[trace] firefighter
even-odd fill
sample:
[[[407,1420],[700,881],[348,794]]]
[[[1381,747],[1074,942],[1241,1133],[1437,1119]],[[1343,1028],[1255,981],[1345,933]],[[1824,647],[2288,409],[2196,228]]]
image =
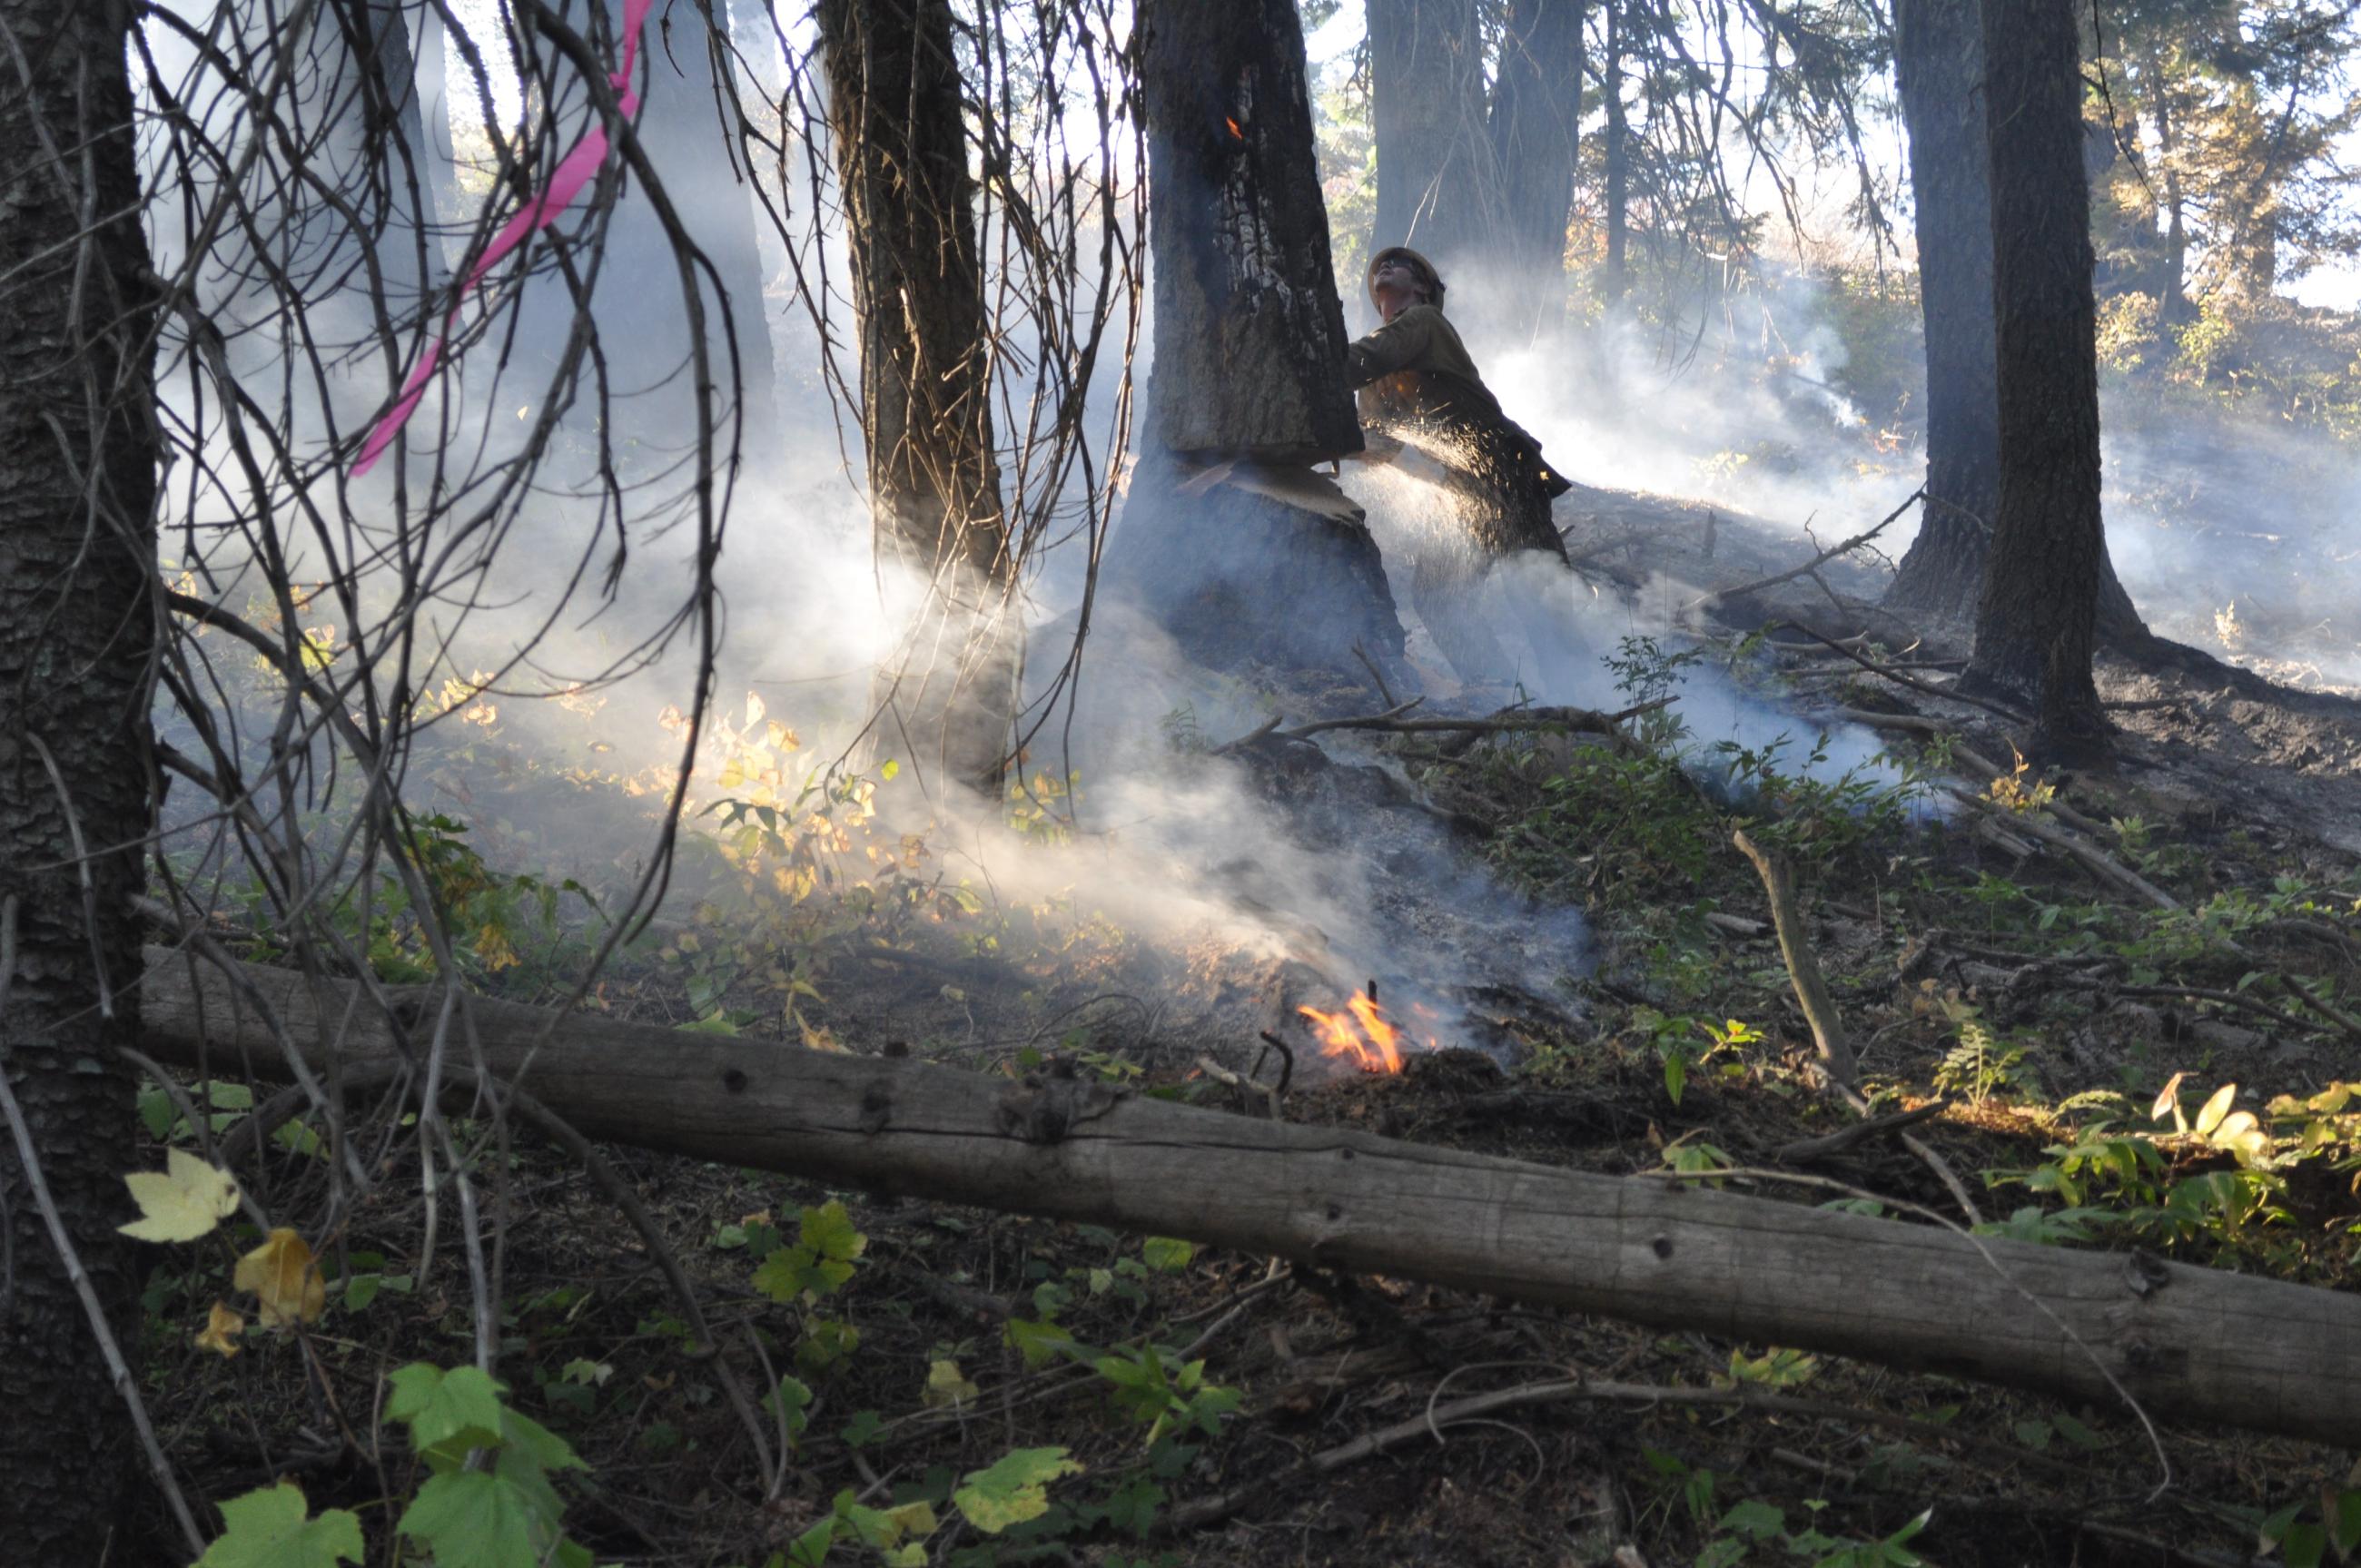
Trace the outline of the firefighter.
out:
[[[1407,448],[1431,459],[1459,536],[1430,539],[1419,549],[1411,576],[1411,605],[1465,685],[1506,685],[1516,672],[1475,603],[1483,579],[1496,561],[1529,550],[1565,560],[1565,546],[1551,519],[1550,502],[1572,487],[1543,458],[1537,441],[1504,413],[1443,309],[1446,287],[1433,266],[1414,250],[1396,246],[1377,252],[1367,271],[1367,289],[1382,324],[1347,348],[1348,379],[1358,390],[1361,419],[1372,430],[1371,455],[1383,460]]]

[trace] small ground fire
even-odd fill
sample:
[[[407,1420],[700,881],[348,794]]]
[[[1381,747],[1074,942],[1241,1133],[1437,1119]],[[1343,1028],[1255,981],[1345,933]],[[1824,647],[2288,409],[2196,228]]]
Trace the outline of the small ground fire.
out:
[[[1398,1073],[1403,1070],[1403,1038],[1400,1031],[1386,1015],[1375,997],[1373,988],[1350,995],[1344,1010],[1330,1012],[1303,1004],[1297,1011],[1311,1023],[1319,1038],[1324,1056],[1351,1058],[1363,1071]],[[1426,1049],[1439,1049],[1439,1041],[1430,1038],[1425,1042]]]

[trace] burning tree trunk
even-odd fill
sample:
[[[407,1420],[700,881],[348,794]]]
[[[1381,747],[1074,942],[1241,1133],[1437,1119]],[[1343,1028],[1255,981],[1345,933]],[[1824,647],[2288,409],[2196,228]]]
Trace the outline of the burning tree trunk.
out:
[[[2092,680],[2093,646],[2103,560],[2093,288],[2076,33],[2073,16],[2048,0],[1982,0],[1984,36],[2012,39],[2010,49],[1987,51],[1985,93],[1992,213],[2000,486],[1971,674],[1988,685],[2039,696],[2041,729],[2055,740],[2092,740],[2106,730]]]
[[[44,1220],[51,1202],[97,1299],[120,1329],[128,1320],[137,1280],[115,1223],[129,1216],[120,1179],[136,1147],[132,1090],[114,1048],[139,1037],[139,934],[129,901],[142,887],[148,796],[155,476],[149,258],[142,226],[126,54],[133,6],[0,0],[0,27],[11,43],[0,78],[0,1056],[14,1126],[0,1133],[0,1223],[7,1224],[5,1355],[0,1355],[0,1540],[10,1561],[65,1563],[127,1557],[115,1498],[130,1453],[130,1427],[69,1269]]]
[[[1309,464],[1361,450],[1360,430],[1345,374],[1345,337],[1317,173],[1300,24],[1292,0],[1146,0],[1140,10],[1149,148],[1155,359],[1146,441],[1110,565],[1109,588],[1160,619],[1192,658],[1215,668],[1255,663],[1333,668],[1361,679],[1355,646],[1383,666],[1398,666],[1405,640],[1360,510]]]
[[[823,0],[817,11],[826,64],[830,133],[842,196],[860,345],[863,431],[878,555],[926,585],[927,605],[906,640],[898,668],[882,680],[881,744],[926,764],[926,773],[998,795],[1017,701],[1018,627],[993,430],[985,306],[950,0]]]
[[[2356,1433],[2350,1390],[2361,1376],[2361,1297],[2123,1255],[2012,1242],[1635,1178],[1612,1178],[1318,1127],[1248,1120],[1071,1079],[1021,1083],[911,1061],[808,1051],[586,1016],[553,1024],[542,1009],[471,1001],[480,1069],[519,1085],[588,1136],[896,1193],[1180,1237],[1319,1266],[1412,1278],[1627,1320],[1932,1370],[2117,1409],[2126,1392],[2150,1412],[2346,1444]],[[279,1068],[279,1045],[227,981],[156,949],[145,979],[150,1055],[194,1071],[241,1059]],[[316,1072],[328,1074],[322,1041],[343,1039],[348,1074],[401,1061],[390,1030],[354,985],[280,970],[245,970]],[[432,1018],[440,992],[395,998],[396,1012]]]
[[[1565,302],[1564,260],[1573,198],[1581,108],[1586,0],[1510,0],[1502,37],[1490,121],[1493,157],[1499,179],[1507,297],[1519,304],[1511,318],[1527,335],[1554,332],[1562,323]]]

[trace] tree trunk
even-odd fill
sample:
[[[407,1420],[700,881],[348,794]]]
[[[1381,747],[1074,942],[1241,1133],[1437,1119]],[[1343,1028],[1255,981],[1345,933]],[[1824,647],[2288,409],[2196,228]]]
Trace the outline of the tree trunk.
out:
[[[2151,51],[2149,59],[2149,77],[2155,95],[2155,117],[2158,139],[2159,162],[2164,175],[2167,225],[2160,318],[2167,325],[2179,325],[2191,319],[2186,294],[2187,252],[2185,205],[2178,158],[2175,127],[2169,104],[2170,85],[2161,60]]]
[[[729,303],[730,333],[723,335],[721,310],[710,297],[704,303],[716,386],[724,385],[733,345],[743,399],[744,442],[749,459],[760,465],[778,450],[781,437],[775,367],[751,190],[731,153],[736,132],[718,90],[713,50],[728,44],[715,36],[703,9],[686,0],[671,0],[653,12],[642,52],[646,87],[637,134],[686,230],[713,266]],[[642,437],[650,414],[666,433],[686,431],[690,392],[684,367],[688,355],[687,316],[677,281],[672,243],[647,203],[627,193],[613,218],[595,297],[605,352],[618,387],[635,395],[617,412]],[[620,34],[621,0],[603,0],[610,25]],[[564,288],[553,285],[547,294],[570,312]]]
[[[553,1040],[544,1011],[481,1000],[470,1003],[482,1069],[525,1090],[588,1136],[888,1192],[1179,1237],[1318,1266],[1404,1277],[1623,1319],[1993,1382],[2119,1410],[2118,1383],[2151,1412],[2347,1445],[2361,1438],[2350,1391],[2361,1376],[2361,1297],[2147,1258],[1964,1236],[1935,1228],[1634,1178],[1607,1177],[1316,1126],[1277,1124],[1176,1104],[1082,1080],[1016,1082],[912,1061],[817,1052],[589,1017],[565,1020]],[[241,1059],[276,1069],[279,1049],[222,976],[158,949],[146,979],[150,1054],[185,1069]],[[352,984],[254,968],[245,971],[323,1074],[320,1041],[342,1037],[347,1072],[398,1061],[390,1032]],[[426,1017],[440,999],[420,994],[395,1004]]]
[[[830,132],[844,214],[861,356],[863,432],[878,555],[926,584],[928,601],[884,690],[881,747],[918,763],[930,789],[945,780],[998,796],[1016,710],[1019,638],[993,429],[986,313],[950,0],[823,0],[817,9],[826,68]]]
[[[385,144],[389,151],[378,164],[388,185],[384,204],[394,220],[388,225],[387,243],[401,246],[409,254],[405,270],[429,296],[444,288],[449,271],[441,251],[437,225],[449,214],[438,209],[433,168],[441,159],[428,136],[423,106],[423,88],[402,6],[394,0],[368,0],[357,17],[366,28],[348,44],[362,66],[357,84],[368,145]]]
[[[1501,43],[1489,126],[1503,217],[1500,253],[1504,302],[1514,302],[1514,315],[1502,312],[1522,339],[1554,333],[1562,326],[1565,303],[1565,256],[1577,156],[1587,0],[1510,0]]]
[[[1148,122],[1155,358],[1149,389],[1150,435],[1167,450],[1204,463],[1237,456],[1299,466],[1361,450],[1360,428],[1345,373],[1345,330],[1313,145],[1303,45],[1292,0],[1143,0],[1141,79]]]
[[[1419,247],[1449,279],[1452,260],[1477,251],[1489,237],[1482,232],[1491,198],[1488,139],[1483,123],[1482,51],[1473,0],[1369,0],[1367,9],[1378,186],[1372,254],[1391,245]]]
[[[1927,471],[1921,526],[1884,600],[1892,608],[1963,617],[1976,601],[1982,582],[1987,534],[1997,511],[1999,466],[1988,152],[1984,129],[1982,30],[1978,5],[1949,0],[1895,0],[1894,17],[1897,82],[1907,132],[1927,369]]]
[[[1628,195],[1629,134],[1623,96],[1624,12],[1628,0],[1605,0],[1606,51],[1601,81],[1606,114],[1604,135],[1606,255],[1600,292],[1610,311],[1619,306],[1627,292]]]
[[[1292,0],[1144,0],[1139,12],[1149,150],[1154,360],[1146,436],[1104,581],[1112,598],[1135,605],[1163,626],[1194,662],[1223,670],[1252,664],[1334,670],[1357,685],[1365,676],[1354,647],[1397,673],[1405,639],[1361,510],[1309,463],[1361,450],[1360,425],[1345,374],[1346,341],[1318,179],[1300,22]]]
[[[444,23],[431,0],[418,7],[418,27],[412,46],[423,144],[417,154],[438,221],[445,225],[456,225],[466,211],[456,178],[456,146],[452,133]]]
[[[1970,675],[1982,685],[2038,697],[2040,730],[2053,743],[2093,742],[2106,732],[2092,678],[2093,646],[2103,563],[2092,263],[2082,149],[2081,87],[2074,17],[2052,0],[1982,0],[1985,37],[2012,39],[2010,48],[1988,54],[1986,102],[1993,246],[1994,306],[2001,484]]]
[[[119,1331],[127,1328],[137,1284],[131,1256],[113,1226],[130,1216],[120,1175],[135,1162],[133,1090],[114,1049],[139,1037],[139,930],[128,905],[144,885],[143,841],[151,823],[148,747],[156,487],[150,302],[126,56],[133,8],[118,0],[0,0],[0,25],[11,42],[0,71],[0,936],[14,914],[14,963],[0,978],[0,1062],[27,1123],[39,1168],[87,1275]],[[130,1557],[118,1500],[131,1431],[66,1268],[46,1229],[13,1140],[0,1135],[0,1190],[10,1246],[0,1373],[0,1539],[11,1562],[81,1564]]]

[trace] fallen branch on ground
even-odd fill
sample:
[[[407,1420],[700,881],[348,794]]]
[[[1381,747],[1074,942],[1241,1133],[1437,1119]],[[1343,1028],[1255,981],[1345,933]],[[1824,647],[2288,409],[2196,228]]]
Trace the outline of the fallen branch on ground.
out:
[[[1967,704],[1991,713],[2015,725],[2027,722],[2026,717],[2000,704],[1954,690],[1933,686],[1888,665],[1871,659],[1838,640],[1830,639],[1795,621],[1776,622],[1778,629],[1794,630],[1820,645],[1839,652],[1865,670],[1913,690],[1936,698]]]
[[[1304,1458],[1294,1465],[1218,1495],[1179,1505],[1173,1511],[1170,1528],[1174,1534],[1200,1529],[1230,1516],[1272,1487],[1308,1475],[1320,1475],[1427,1437],[1441,1443],[1444,1430],[1509,1410],[1578,1401],[1629,1403],[1651,1407],[1732,1408],[1808,1420],[1833,1420],[1884,1429],[1927,1442],[1954,1442],[1986,1453],[2004,1464],[2031,1465],[2082,1478],[2087,1472],[2037,1452],[1933,1426],[1925,1420],[1854,1408],[1834,1402],[1782,1396],[1743,1387],[1727,1389],[1625,1383],[1578,1378],[1521,1385],[1431,1407],[1418,1416],[1397,1422]]]
[[[2361,1297],[2209,1269],[1988,1238],[1775,1201],[1590,1174],[1323,1127],[1279,1124],[1162,1102],[1084,1080],[1011,1081],[909,1060],[829,1053],[471,999],[478,1071],[515,1080],[585,1136],[896,1193],[1166,1235],[1342,1270],[1391,1275],[1642,1322],[1943,1372],[2115,1407],[2118,1385],[2153,1412],[2346,1444],[2361,1433],[2348,1390],[2361,1381]],[[181,1069],[220,1074],[250,1052],[257,1069],[283,1071],[274,1040],[227,980],[150,948],[141,992],[148,1053]],[[393,1058],[395,1029],[351,983],[252,966],[241,977],[267,996],[317,1069],[338,1037],[347,1064]],[[439,1011],[441,992],[394,992],[392,1007],[404,1023]]]
[[[1825,550],[1797,567],[1742,585],[1711,590],[1684,606],[1679,613],[1683,618],[1719,602],[1747,596],[1817,573],[1818,567],[1872,541],[1924,495],[1923,484],[1883,520],[1866,531]]]
[[[1857,1063],[1805,933],[1790,875],[1783,859],[1760,849],[1741,828],[1733,833],[1733,843],[1754,866],[1765,888],[1781,951],[1799,1004],[1811,1029],[1822,1068],[1840,1095],[1865,1119],[1870,1115],[1869,1102],[1858,1086]],[[1897,1139],[1930,1169],[1952,1195],[1971,1226],[1982,1223],[1981,1213],[1960,1178],[1937,1151],[1906,1131],[1896,1131]]]
[[[1667,696],[1611,713],[1565,707],[1540,707],[1504,710],[1482,718],[1406,718],[1399,717],[1425,700],[1421,696],[1380,714],[1315,721],[1287,729],[1278,728],[1283,720],[1276,718],[1252,732],[1212,749],[1212,755],[1225,755],[1262,739],[1300,740],[1320,733],[1347,729],[1404,734],[1437,733],[1471,734],[1553,731],[1615,734],[1620,724],[1669,706],[1678,698]]]

